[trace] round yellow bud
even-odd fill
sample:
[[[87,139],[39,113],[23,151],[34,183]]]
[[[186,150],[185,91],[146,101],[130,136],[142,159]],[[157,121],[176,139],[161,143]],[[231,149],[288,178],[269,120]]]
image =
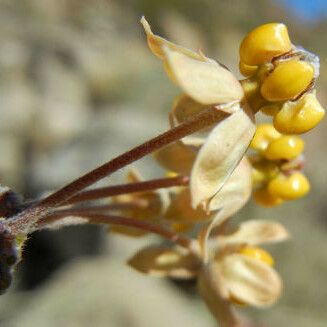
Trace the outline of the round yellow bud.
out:
[[[272,266],[274,265],[274,261],[271,255],[266,251],[258,247],[246,246],[247,247],[243,247],[239,252],[241,254],[261,261],[265,263],[270,266]]]
[[[291,102],[289,101],[284,104],[279,112],[275,115],[273,123],[276,129],[282,133],[291,134],[299,134],[307,132],[313,128],[321,121],[325,114],[324,110],[317,99],[315,94],[311,93],[305,95],[295,102]]]
[[[277,139],[271,142],[268,146],[264,153],[265,157],[270,160],[280,160],[282,159],[291,160],[297,157],[301,153],[303,152],[304,147],[304,143],[302,139],[296,136],[284,135]]]
[[[273,71],[268,76],[263,82],[261,88],[261,94],[266,100],[271,101],[283,101],[290,100],[294,98],[306,90],[306,89],[312,81],[314,77],[314,67],[310,64],[306,62],[295,59],[291,59],[279,63]]]
[[[256,190],[253,195],[256,203],[264,207],[271,208],[269,207],[274,207],[279,205],[284,202],[283,201],[280,197],[277,197],[269,193],[269,192],[266,188],[262,188]]]
[[[295,172],[289,176],[287,176],[280,174],[275,178],[268,183],[268,189],[269,193],[276,197],[279,197],[285,200],[292,200],[300,198],[304,196],[308,193],[310,189],[310,185],[308,180],[303,174],[299,172]]]
[[[239,69],[242,75],[246,77],[250,77],[251,76],[257,71],[258,67],[259,66],[251,66],[246,64],[241,61],[239,63]]]
[[[258,125],[254,136],[250,144],[250,147],[258,151],[264,151],[268,146],[271,141],[278,139],[282,135],[270,124],[262,124]]]
[[[259,65],[271,61],[273,57],[280,55],[287,52],[291,50],[292,45],[290,41],[288,33],[287,28],[284,24],[276,23],[268,23],[260,26],[251,31],[243,40],[240,47],[240,58],[241,62],[251,66]]]

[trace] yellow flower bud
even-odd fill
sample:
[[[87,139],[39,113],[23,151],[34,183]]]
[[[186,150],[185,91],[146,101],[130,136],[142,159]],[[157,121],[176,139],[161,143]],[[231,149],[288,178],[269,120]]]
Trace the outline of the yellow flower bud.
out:
[[[257,126],[256,132],[250,144],[250,148],[260,151],[264,151],[268,146],[271,141],[278,139],[282,135],[270,124],[261,124]]]
[[[271,142],[268,146],[264,153],[265,157],[270,160],[280,160],[282,159],[291,160],[297,157],[301,153],[303,152],[304,147],[304,143],[302,139],[296,136],[284,135],[277,139]]]
[[[318,101],[315,94],[312,93],[305,95],[295,102],[286,102],[281,109],[274,118],[274,127],[282,133],[293,134],[299,134],[307,132],[313,128],[321,121],[325,114],[324,110]]]
[[[270,116],[274,116],[280,111],[281,107],[280,105],[276,104],[268,104],[270,105],[266,105],[260,108],[260,111],[266,115]]]
[[[277,206],[283,203],[283,199],[282,199],[271,194],[269,192],[267,189],[268,188],[262,188],[256,190],[253,195],[254,197],[255,202],[260,205],[268,208]]]
[[[246,64],[241,61],[239,63],[239,69],[242,75],[246,77],[252,76],[257,70],[258,68],[258,66],[251,66]]]
[[[314,78],[314,67],[310,64],[306,62],[295,59],[284,61],[278,64],[274,70],[268,76],[263,82],[261,88],[261,94],[266,100],[271,101],[284,101],[292,99],[299,95],[301,92],[305,91]]]
[[[252,258],[257,259],[265,263],[270,266],[273,266],[274,264],[274,260],[270,254],[266,251],[258,247],[245,246],[247,247],[243,247],[239,252],[241,254]]]
[[[292,45],[290,41],[288,33],[287,28],[284,24],[274,23],[269,23],[258,27],[251,31],[243,40],[240,47],[240,60],[244,63],[251,66],[258,65],[262,64],[266,62],[270,62],[273,57],[280,55],[287,52],[291,50]]]
[[[274,179],[269,182],[268,187],[268,191],[274,196],[279,197],[285,200],[292,200],[300,198],[304,196],[308,193],[310,189],[310,185],[308,180],[303,174],[299,172],[295,172],[289,176],[287,176],[280,174]]]

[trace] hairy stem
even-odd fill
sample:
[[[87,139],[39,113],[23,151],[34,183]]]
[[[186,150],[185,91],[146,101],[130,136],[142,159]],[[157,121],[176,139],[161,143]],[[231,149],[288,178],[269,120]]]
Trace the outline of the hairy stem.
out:
[[[88,223],[94,224],[117,225],[131,227],[144,230],[161,236],[166,239],[185,248],[192,249],[194,252],[196,248],[193,240],[183,235],[180,235],[177,233],[158,224],[151,223],[147,221],[138,220],[133,218],[104,214],[93,212],[79,212],[78,216],[82,217],[87,219]],[[64,212],[60,213],[58,212],[57,214],[53,214],[46,217],[41,221],[37,222],[40,226],[44,227],[48,224],[52,223],[57,220],[59,220],[67,216]]]
[[[181,186],[189,184],[189,176],[176,176],[178,177],[156,179],[147,181],[131,183],[99,188],[91,190],[87,190],[79,193],[69,199],[67,203],[71,204],[81,202],[99,199],[107,197],[138,192],[142,192],[154,190],[162,188],[167,188],[175,186]]]
[[[22,211],[7,222],[7,226],[13,234],[18,234],[22,233],[27,234],[37,221],[49,213],[51,209],[67,201],[80,191],[133,162],[163,147],[184,137],[225,118],[228,114],[222,112],[212,107],[194,116],[185,122],[142,144],[122,154],[99,167],[89,172],[45,198],[38,203]]]

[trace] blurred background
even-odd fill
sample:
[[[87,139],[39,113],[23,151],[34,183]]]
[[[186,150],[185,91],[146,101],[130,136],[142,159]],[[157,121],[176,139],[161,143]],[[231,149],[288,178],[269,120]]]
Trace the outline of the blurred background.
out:
[[[145,15],[155,31],[182,45],[195,49],[201,48],[207,55],[221,61],[237,74],[238,47],[244,35],[259,24],[275,21],[287,24],[293,43],[302,45],[321,57],[321,75],[318,87],[318,96],[323,105],[327,105],[327,38],[327,2],[323,0],[164,0],[91,0],[0,0],[0,181],[28,199],[59,187],[123,151],[168,128],[167,115],[174,98],[179,92],[168,80],[159,61],[148,50],[144,34],[139,22],[141,15]],[[161,242],[154,237],[138,240],[131,240],[122,236],[108,235],[103,228],[93,227],[70,227],[57,232],[37,232],[30,236],[22,263],[18,267],[16,283],[9,293],[0,298],[0,326],[143,326],[216,326],[194,289],[193,283],[176,284],[170,281],[145,277],[131,270],[123,263],[137,249],[153,240]],[[312,184],[312,191],[305,199],[283,205],[276,209],[261,209],[251,201],[236,219],[263,218],[276,219],[286,225],[293,237],[291,241],[271,248],[277,263],[277,268],[285,282],[283,297],[277,305],[267,310],[249,310],[261,326],[277,326],[318,327],[327,325],[327,289],[325,281],[327,274],[326,166],[327,156],[325,141],[327,134],[327,120],[305,136],[307,161],[306,172]],[[160,176],[164,173],[147,157],[136,164],[146,179]],[[127,169],[102,182],[106,184],[122,182]]]

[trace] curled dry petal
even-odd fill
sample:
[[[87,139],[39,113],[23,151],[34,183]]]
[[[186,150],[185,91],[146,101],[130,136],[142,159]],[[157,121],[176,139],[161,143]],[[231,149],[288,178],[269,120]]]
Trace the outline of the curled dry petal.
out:
[[[144,16],[143,16],[140,21],[143,26],[144,29],[146,34],[149,47],[154,55],[155,55],[161,59],[165,60],[165,55],[163,51],[163,47],[165,46],[185,54],[186,55],[196,58],[199,60],[204,60],[204,56],[201,54],[199,54],[181,46],[175,44],[161,37],[154,34],[153,33],[149,24],[146,20]]]
[[[235,233],[228,235],[221,235],[216,238],[216,242],[221,245],[238,243],[243,244],[256,245],[266,243],[271,243],[283,241],[289,238],[289,234],[285,227],[279,223],[273,221],[261,220],[252,220],[241,223],[239,227]]]
[[[252,112],[245,104],[242,109],[237,111],[229,116],[219,123],[212,131],[204,144],[201,148],[192,169],[190,185],[191,185],[192,203],[193,207],[197,207],[200,204],[209,209],[210,200],[218,193],[226,181],[238,164],[246,151],[253,136],[255,131],[255,127],[254,116]]]
[[[191,200],[190,191],[188,187],[183,189],[176,192],[172,197],[171,203],[166,212],[164,218],[170,221],[175,222],[194,223],[207,221],[212,218],[213,214],[208,213],[200,207],[193,209],[191,205]]]
[[[164,46],[163,48],[166,60],[166,67],[173,77],[173,81],[188,95],[196,101],[204,105],[228,103],[242,100],[244,94],[241,85],[233,74],[228,70],[220,65],[214,60],[204,57],[204,60],[200,60],[177,50]]]
[[[150,26],[143,16],[141,21],[146,33],[149,46],[152,52],[164,61],[164,65],[169,77],[180,87],[184,90],[185,93],[198,102],[202,104],[212,104],[212,105],[236,101],[240,101],[243,97],[244,93],[241,85],[233,74],[224,67],[220,65],[215,61],[204,56],[201,52],[197,53],[183,47],[179,46],[152,33]]]
[[[196,151],[190,147],[187,146],[180,142],[176,142],[168,145],[153,153],[153,156],[156,160],[161,166],[169,171],[171,171],[185,175],[189,175],[191,171],[193,163],[196,157]]]
[[[193,255],[187,252],[183,252],[177,248],[173,248],[156,246],[151,246],[138,251],[133,257],[128,260],[128,264],[133,268],[140,272],[159,277],[169,277],[183,279],[187,279],[195,277],[199,270],[200,264],[197,258]]]
[[[221,291],[220,286],[222,281],[219,275],[214,275],[209,271],[207,266],[204,266],[201,271],[198,277],[198,288],[199,292],[203,298],[208,308],[211,312],[221,327],[238,327],[242,326],[239,323],[233,308],[228,299],[224,299],[221,295]]]
[[[219,275],[224,289],[223,295],[226,299],[231,297],[237,299],[241,302],[259,307],[271,306],[279,297],[282,289],[282,282],[279,276],[273,268],[259,260],[246,256],[238,254],[233,254],[224,257],[222,260],[212,262],[210,266],[210,273],[214,275]]]

